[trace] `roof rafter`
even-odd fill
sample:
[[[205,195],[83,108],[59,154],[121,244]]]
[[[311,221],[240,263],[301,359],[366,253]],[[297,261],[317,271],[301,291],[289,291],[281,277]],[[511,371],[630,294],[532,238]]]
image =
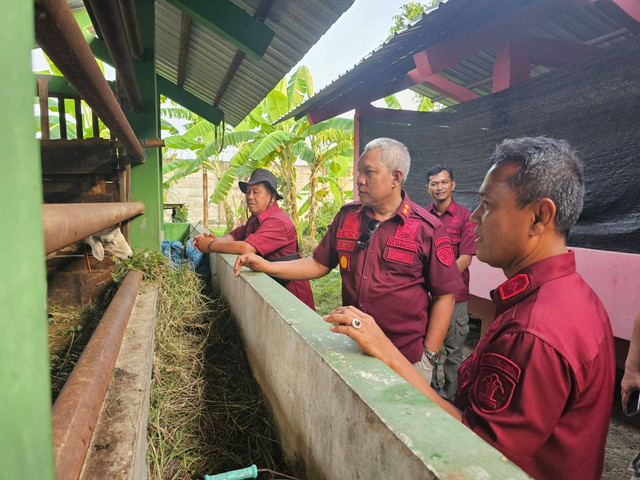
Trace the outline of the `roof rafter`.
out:
[[[264,55],[274,36],[274,31],[228,0],[166,0],[172,5],[190,17],[196,22],[201,24],[214,32],[254,59],[259,59]]]
[[[156,75],[158,92],[162,94],[196,114],[217,125],[222,121],[223,115],[222,111],[202,100],[166,79],[160,75]]]
[[[513,14],[504,16],[483,24],[472,31],[457,36],[414,54],[414,61],[423,76],[427,76],[441,71],[480,51],[518,37],[528,28],[537,25],[550,18],[555,17],[573,8],[594,2],[596,0],[544,0],[519,9]]]

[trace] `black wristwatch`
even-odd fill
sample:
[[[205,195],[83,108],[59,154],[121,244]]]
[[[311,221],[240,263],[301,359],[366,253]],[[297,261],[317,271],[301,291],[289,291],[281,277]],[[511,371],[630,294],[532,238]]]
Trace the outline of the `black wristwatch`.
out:
[[[426,348],[425,347],[424,352],[428,359],[430,363],[434,366],[436,366],[440,364],[442,359],[440,352],[433,351]]]

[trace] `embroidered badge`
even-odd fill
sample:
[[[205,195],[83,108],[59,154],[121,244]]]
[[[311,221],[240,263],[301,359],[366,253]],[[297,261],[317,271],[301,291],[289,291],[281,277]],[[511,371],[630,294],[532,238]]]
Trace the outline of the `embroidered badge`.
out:
[[[403,224],[399,224],[393,237],[405,240],[413,241],[416,237],[418,228],[421,222],[416,220],[407,219]]]
[[[386,244],[393,247],[397,247],[415,252],[417,252],[419,248],[419,243],[394,237],[388,237]]]
[[[402,213],[405,215],[407,215],[410,209],[409,205],[406,201],[403,206]]]
[[[344,251],[353,252],[357,243],[353,240],[350,240],[338,239],[336,245],[336,249]]]
[[[388,260],[393,260],[402,263],[411,265],[413,261],[414,254],[409,252],[404,251],[393,248],[389,248],[386,256]]]
[[[454,215],[451,219],[451,223],[459,223],[459,219],[455,216]]]
[[[476,400],[481,411],[485,413],[497,413],[507,408],[511,401],[516,386],[520,378],[521,370],[519,366],[504,356],[494,353],[485,353],[481,355],[479,373],[474,388]]]
[[[498,287],[501,299],[504,300],[514,296],[523,291],[527,288],[529,284],[529,280],[528,275],[524,274],[518,274],[505,282]]]
[[[361,220],[360,216],[358,212],[353,210],[348,212],[347,216],[346,216],[343,224],[343,228],[347,230],[358,231],[360,226],[360,222]]]
[[[440,237],[434,241],[435,247],[435,251],[437,259],[443,264],[447,266],[451,266],[454,260],[454,251],[449,237]]]
[[[360,236],[360,232],[357,230],[338,229],[336,235],[336,237],[341,238],[356,239]]]
[[[465,227],[465,232],[468,236],[473,237],[475,236],[474,232],[475,228],[475,225],[471,223],[468,223]]]
[[[339,258],[339,262],[341,269],[341,270],[350,271],[350,255],[348,254],[341,254]]]

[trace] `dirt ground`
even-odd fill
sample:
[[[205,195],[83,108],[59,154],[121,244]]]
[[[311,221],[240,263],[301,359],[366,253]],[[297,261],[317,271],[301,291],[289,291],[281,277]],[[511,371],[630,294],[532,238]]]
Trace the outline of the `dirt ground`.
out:
[[[602,477],[603,480],[623,480],[631,477],[628,467],[640,448],[640,415],[628,418],[623,412],[621,407],[620,382],[623,372],[617,371],[616,390],[614,396],[611,420],[606,444],[604,469]],[[471,321],[469,334],[465,346],[465,357],[471,353],[480,338],[480,327],[479,322]]]

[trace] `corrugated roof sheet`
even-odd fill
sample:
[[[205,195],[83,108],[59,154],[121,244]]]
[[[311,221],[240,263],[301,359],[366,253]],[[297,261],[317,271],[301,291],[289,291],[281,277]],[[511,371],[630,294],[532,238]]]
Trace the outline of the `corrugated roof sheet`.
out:
[[[343,112],[356,107],[353,103],[365,92],[383,92],[385,86],[389,86],[415,68],[413,55],[463,32],[468,32],[480,25],[542,0],[449,0],[394,36],[314,96],[284,116],[281,120],[293,117],[299,118],[310,111],[320,112],[341,110],[340,104],[346,107]],[[620,22],[621,18],[616,6],[605,3],[595,3],[574,9],[529,29],[529,33],[545,38],[566,40],[604,48],[633,34]],[[480,95],[492,94],[492,79],[496,48],[487,48],[438,73],[448,79],[466,87]],[[441,94],[427,85],[414,85],[413,90],[446,105],[454,105],[456,101]],[[548,66],[532,65],[531,78],[552,70]],[[385,97],[390,92],[386,92],[377,98]]]
[[[354,0],[275,0],[264,21],[265,25],[274,30],[274,37],[262,59],[254,60],[246,55],[217,107],[224,111],[226,123],[237,125],[301,59],[328,29],[352,4]],[[187,55],[186,74],[183,88],[207,103],[212,104],[236,53],[236,48],[213,32],[195,22],[191,25],[191,32]],[[175,84],[177,78],[182,12],[164,0],[156,0],[156,64],[158,73]],[[236,5],[254,16],[259,0],[232,0]]]

